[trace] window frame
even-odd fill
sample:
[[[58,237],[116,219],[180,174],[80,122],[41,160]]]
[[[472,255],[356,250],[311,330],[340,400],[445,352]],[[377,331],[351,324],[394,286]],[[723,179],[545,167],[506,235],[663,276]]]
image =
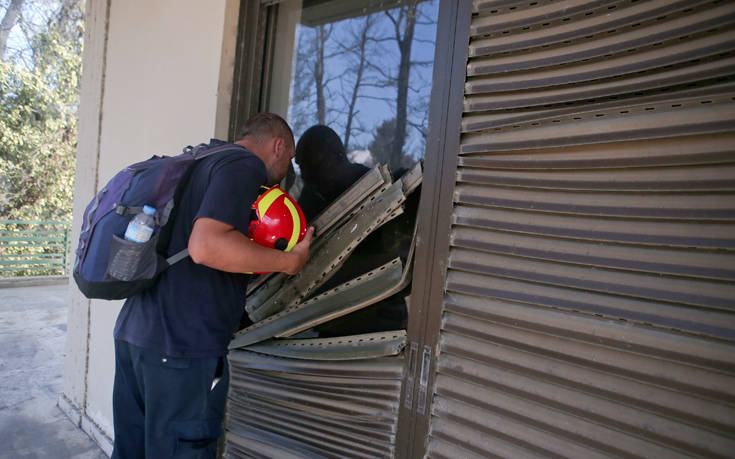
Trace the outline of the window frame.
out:
[[[411,290],[405,356],[405,379],[402,389],[396,440],[396,457],[412,457],[423,454],[425,448],[424,441],[429,427],[432,386],[434,375],[449,246],[452,204],[460,141],[462,108],[472,5],[471,0],[439,0],[439,8],[426,148],[424,158],[424,176],[418,211],[418,231]],[[279,0],[241,0],[238,27],[229,134],[230,141],[237,137],[237,129],[244,120],[268,107],[269,83],[273,66],[275,39]],[[421,385],[422,357],[427,349],[430,357],[426,371],[429,379]],[[418,413],[417,406],[419,397],[424,397],[424,410]],[[407,406],[407,396],[411,401],[411,406]]]

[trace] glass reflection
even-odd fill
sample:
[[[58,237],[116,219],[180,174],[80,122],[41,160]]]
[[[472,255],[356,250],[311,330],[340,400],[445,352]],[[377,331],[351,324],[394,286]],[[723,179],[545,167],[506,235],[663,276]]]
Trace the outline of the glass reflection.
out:
[[[428,1],[333,1],[287,1],[280,5],[277,37],[275,73],[271,96],[271,110],[286,114],[297,140],[313,125],[327,125],[340,137],[349,160],[369,167],[379,163],[387,164],[395,174],[411,166],[424,155],[436,31],[438,0]],[[278,84],[285,70],[290,76],[287,90],[285,80]],[[287,103],[275,91],[289,94]]]

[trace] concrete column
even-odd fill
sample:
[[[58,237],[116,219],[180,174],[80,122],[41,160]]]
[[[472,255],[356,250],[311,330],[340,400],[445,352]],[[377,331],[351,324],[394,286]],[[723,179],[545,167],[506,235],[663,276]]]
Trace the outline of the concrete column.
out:
[[[73,213],[72,238],[72,254],[76,253],[76,244],[80,233],[83,211],[91,196],[96,194],[98,185],[97,181],[99,162],[101,119],[106,62],[106,55],[110,0],[88,0],[85,13],[85,24],[83,66],[81,80],[77,158]],[[81,417],[85,410],[88,363],[88,348],[90,301],[79,292],[74,283],[70,282],[67,328],[66,361],[64,379],[64,391],[60,397],[60,405],[77,424],[81,426]],[[72,255],[72,269],[74,260]]]
[[[239,0],[200,1],[196,0],[87,0],[85,44],[81,85],[79,135],[72,238],[77,243],[85,207],[102,186],[121,168],[155,154],[176,155],[185,145],[208,141],[210,137],[226,138],[229,118],[239,5]],[[113,326],[123,301],[86,300],[72,281],[70,285],[64,393],[58,399],[63,410],[110,454],[113,433],[111,396],[114,373],[114,357]]]

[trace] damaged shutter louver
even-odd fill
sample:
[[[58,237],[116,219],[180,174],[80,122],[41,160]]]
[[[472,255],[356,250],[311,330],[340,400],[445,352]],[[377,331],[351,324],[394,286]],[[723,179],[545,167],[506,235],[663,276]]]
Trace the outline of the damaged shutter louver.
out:
[[[735,59],[735,3],[724,1],[567,1],[475,1],[472,23],[445,295],[427,450],[427,457],[547,456],[596,457],[625,456],[656,457],[691,456],[728,457],[735,449]]]
[[[231,385],[228,401],[226,453],[229,457],[292,457],[315,456],[338,457],[394,457],[404,364],[405,329],[335,337],[299,338],[295,335],[304,332],[313,337],[315,327],[388,299],[399,297],[409,285],[415,245],[415,226],[410,215],[415,214],[415,194],[409,206],[405,201],[420,185],[422,178],[421,162],[394,182],[387,168],[379,165],[364,176],[315,219],[317,235],[312,244],[313,256],[299,275],[287,276],[281,274],[266,276],[249,291],[247,311],[255,323],[237,333],[230,345]],[[365,264],[358,248],[356,262],[350,265],[351,255],[367,236],[404,212],[404,207],[409,207],[408,218],[397,223],[390,232],[379,236],[397,237],[391,249]],[[346,262],[348,277],[357,266],[360,274],[345,281],[340,269]],[[393,259],[371,269],[370,263],[387,255]],[[319,294],[318,288],[329,281],[340,284],[329,288],[327,283]]]
[[[347,361],[317,361],[268,356],[249,351],[237,350],[230,353],[231,383],[227,412],[227,457],[392,457],[394,452],[395,434],[397,427],[397,412],[403,373],[403,356]]]

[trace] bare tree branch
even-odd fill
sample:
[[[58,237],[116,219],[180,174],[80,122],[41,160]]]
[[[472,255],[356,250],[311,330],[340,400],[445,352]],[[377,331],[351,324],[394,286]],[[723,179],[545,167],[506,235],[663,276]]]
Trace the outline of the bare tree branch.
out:
[[[400,52],[400,61],[398,75],[396,105],[395,132],[392,140],[391,151],[391,157],[397,158],[395,161],[400,164],[403,153],[403,149],[406,138],[407,104],[410,70],[411,54],[411,50],[415,27],[416,16],[416,12],[418,0],[412,0],[405,6],[400,9],[401,18],[405,18],[405,21],[398,20],[399,23],[403,22],[403,31],[396,25],[396,40],[398,44]]]
[[[353,119],[356,115],[356,105],[359,95],[360,88],[363,83],[363,77],[367,67],[367,52],[369,33],[375,18],[371,15],[365,17],[363,25],[357,37],[357,43],[353,46],[358,62],[354,83],[350,100],[345,129],[344,140],[345,149],[349,149],[350,138]]]
[[[4,55],[7,47],[7,43],[11,30],[15,25],[20,14],[24,1],[25,0],[11,0],[11,1],[0,24],[0,59]]]
[[[324,95],[326,85],[325,76],[325,53],[326,43],[331,33],[331,27],[328,28],[323,25],[317,26],[315,38],[316,56],[314,61],[313,70],[314,80],[316,91],[317,119],[320,124],[326,124],[326,101]]]

